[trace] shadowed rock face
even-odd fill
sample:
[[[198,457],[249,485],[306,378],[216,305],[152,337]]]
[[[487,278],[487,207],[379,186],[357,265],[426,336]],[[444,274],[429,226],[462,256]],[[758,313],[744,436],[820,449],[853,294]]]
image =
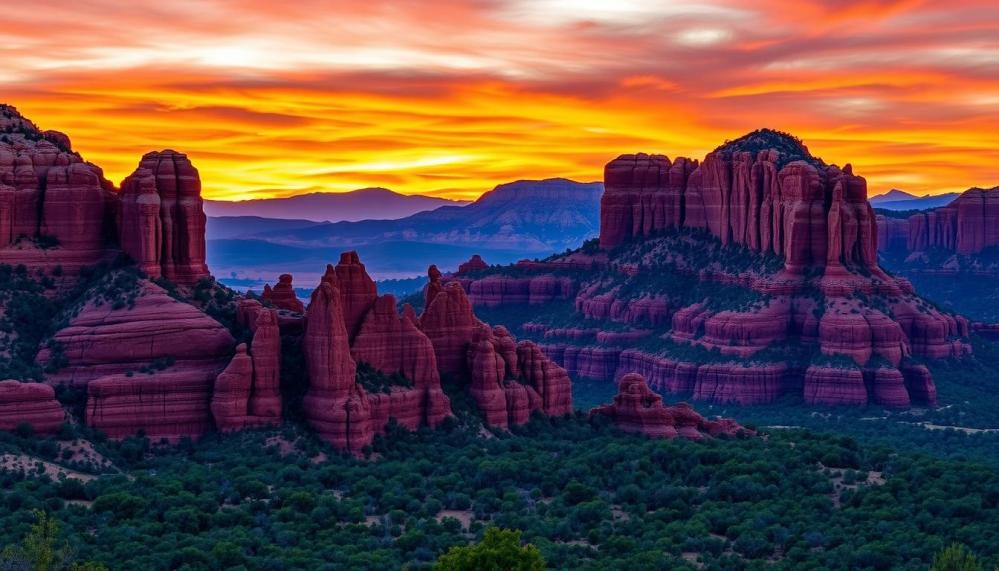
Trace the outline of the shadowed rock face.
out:
[[[624,376],[620,381],[618,394],[614,398],[612,404],[600,406],[592,409],[590,414],[609,417],[615,426],[623,431],[641,434],[653,438],[684,438],[695,440],[722,435],[731,436],[742,434],[751,435],[752,431],[746,429],[730,419],[707,420],[685,403],[669,406],[663,404],[662,397],[650,389],[644,377],[639,374],[633,373]]]
[[[914,356],[933,358],[960,357],[969,353],[967,319],[937,309],[917,296],[908,282],[889,276],[877,266],[875,221],[866,199],[865,179],[814,158],[795,138],[765,129],[719,147],[702,162],[643,154],[622,156],[607,164],[601,214],[601,249],[588,247],[538,263],[522,262],[511,268],[489,268],[439,279],[432,287],[441,290],[459,283],[476,307],[487,307],[492,320],[517,327],[573,375],[611,380],[639,371],[655,387],[718,403],[767,404],[786,394],[816,405],[859,405],[873,403],[896,408],[936,404],[936,394],[928,370],[915,364]]]

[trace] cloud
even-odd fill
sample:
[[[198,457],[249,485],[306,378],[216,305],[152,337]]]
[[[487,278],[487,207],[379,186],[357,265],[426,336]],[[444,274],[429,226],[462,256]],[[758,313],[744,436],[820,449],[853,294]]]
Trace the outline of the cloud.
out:
[[[4,96],[43,127],[69,132],[77,149],[120,181],[148,149],[172,147],[188,151],[200,169],[208,195],[223,198],[291,194],[321,184],[329,191],[380,185],[403,191],[471,198],[507,180],[553,176],[599,180],[603,164],[618,154],[642,150],[700,157],[723,140],[766,125],[794,132],[829,162],[852,162],[876,192],[898,185],[915,192],[941,192],[995,184],[999,178],[995,149],[999,147],[999,8],[988,2],[969,0],[942,5],[911,0],[752,0],[662,1],[656,0],[364,0],[273,2],[262,0],[88,1],[40,0],[6,6],[0,51],[5,67],[0,83]]]

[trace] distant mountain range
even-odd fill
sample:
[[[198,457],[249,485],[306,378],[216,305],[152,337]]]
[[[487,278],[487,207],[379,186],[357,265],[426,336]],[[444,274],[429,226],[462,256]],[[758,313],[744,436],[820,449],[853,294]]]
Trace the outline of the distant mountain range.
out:
[[[499,186],[466,206],[445,206],[396,220],[368,220],[351,222],[315,223],[305,219],[277,220],[254,217],[210,217],[207,230],[209,263],[217,276],[262,277],[270,280],[283,271],[295,274],[297,284],[318,279],[327,264],[338,259],[340,251],[356,249],[376,279],[403,278],[423,274],[432,262],[445,270],[453,269],[477,252],[491,264],[508,263],[525,258],[543,257],[565,250],[597,235],[599,228],[599,205],[603,183],[580,183],[565,179],[548,179],[539,181],[519,181]]]
[[[205,201],[204,211],[211,217],[251,216],[275,219],[297,219],[318,222],[356,221],[373,219],[382,220],[403,218],[419,212],[429,211],[444,206],[459,206],[469,203],[420,195],[405,195],[383,188],[368,188],[342,193],[314,193],[285,198],[259,199],[233,202],[229,201]]]
[[[892,189],[886,193],[869,198],[870,204],[876,208],[894,211],[927,210],[947,205],[961,194],[959,193],[949,193],[938,195],[928,195],[919,196],[897,189]]]

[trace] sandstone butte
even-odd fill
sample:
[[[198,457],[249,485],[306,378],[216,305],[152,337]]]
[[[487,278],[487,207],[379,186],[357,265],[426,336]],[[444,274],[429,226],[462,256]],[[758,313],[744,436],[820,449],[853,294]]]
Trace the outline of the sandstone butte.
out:
[[[686,403],[669,406],[663,404],[662,397],[650,389],[645,378],[638,373],[628,373],[620,379],[618,393],[614,398],[612,404],[600,406],[591,410],[591,416],[607,416],[617,428],[623,431],[642,434],[654,438],[684,438],[694,440],[700,440],[706,437],[751,435],[755,433],[743,427],[730,419],[707,420]]]
[[[902,251],[914,256],[931,249],[936,249],[964,256],[979,254],[988,248],[999,246],[999,186],[989,189],[973,188],[966,191],[946,206],[915,214],[906,218],[897,218],[878,215],[878,246],[880,251]]]
[[[877,264],[878,226],[867,200],[866,181],[847,166],[840,168],[813,157],[799,140],[778,132],[762,129],[719,147],[702,161],[645,154],[623,155],[605,166],[599,243],[540,262],[519,262],[513,269],[493,268],[442,278],[463,288],[474,306],[489,307],[493,315],[506,306],[531,305],[530,316],[509,322],[523,336],[536,339],[544,352],[575,376],[614,380],[632,372],[644,375],[652,386],[701,400],[747,404],[769,403],[784,395],[796,395],[812,405],[862,405],[870,403],[899,408],[936,404],[936,392],[929,370],[915,359],[960,357],[969,353],[967,319],[940,311],[917,296],[909,282],[887,275]],[[987,242],[995,231],[973,230],[975,248]],[[975,194],[976,205],[989,203]],[[544,315],[552,306],[555,318]]]

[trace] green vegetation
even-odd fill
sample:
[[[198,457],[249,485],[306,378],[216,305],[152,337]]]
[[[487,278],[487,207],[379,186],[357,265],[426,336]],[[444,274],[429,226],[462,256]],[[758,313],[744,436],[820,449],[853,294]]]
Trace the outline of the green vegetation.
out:
[[[59,546],[60,532],[60,522],[43,511],[37,509],[34,513],[36,521],[31,527],[22,544],[18,546],[8,545],[0,554],[0,569],[9,570],[29,569],[33,571],[106,571],[106,566],[90,562],[76,562],[72,551],[67,542]]]
[[[800,139],[789,133],[773,129],[763,128],[749,133],[737,139],[725,142],[714,150],[715,153],[747,152],[754,155],[765,150],[777,150],[779,154],[777,164],[778,169],[793,161],[804,161],[818,168],[824,167],[825,163],[821,159],[812,156],[805,145]]]
[[[981,571],[982,568],[974,554],[970,552],[963,545],[955,543],[951,545],[936,556],[933,561],[929,571]]]
[[[433,568],[437,571],[540,571],[545,569],[545,562],[537,548],[532,545],[521,546],[521,532],[514,530],[502,530],[490,527],[486,530],[482,542],[474,545],[453,547],[437,561]]]
[[[892,210],[884,208],[874,208],[875,215],[882,215],[889,218],[907,219],[914,215],[926,212],[925,210]]]
[[[392,374],[386,374],[375,368],[366,362],[358,361],[356,371],[356,382],[369,393],[390,393],[394,387],[412,388],[412,381],[406,378],[400,371]]]
[[[568,419],[536,419],[524,427],[482,438],[478,430],[450,422],[436,431],[405,432],[396,428],[375,442],[370,460],[340,456],[306,430],[293,427],[209,436],[197,443],[157,449],[141,438],[95,444],[116,465],[94,480],[56,479],[37,473],[0,473],[0,545],[18,541],[34,521],[32,510],[45,509],[62,523],[72,548],[80,557],[123,569],[308,568],[351,569],[430,568],[454,547],[482,542],[490,526],[519,531],[553,569],[692,569],[699,563],[711,569],[927,569],[936,554],[955,541],[965,544],[988,569],[999,561],[999,473],[993,467],[862,445],[847,437],[819,435],[803,430],[774,430],[766,437],[701,442],[648,440],[615,432],[602,420],[579,415]],[[41,446],[58,449],[59,440],[0,435],[0,453],[37,453]]]

